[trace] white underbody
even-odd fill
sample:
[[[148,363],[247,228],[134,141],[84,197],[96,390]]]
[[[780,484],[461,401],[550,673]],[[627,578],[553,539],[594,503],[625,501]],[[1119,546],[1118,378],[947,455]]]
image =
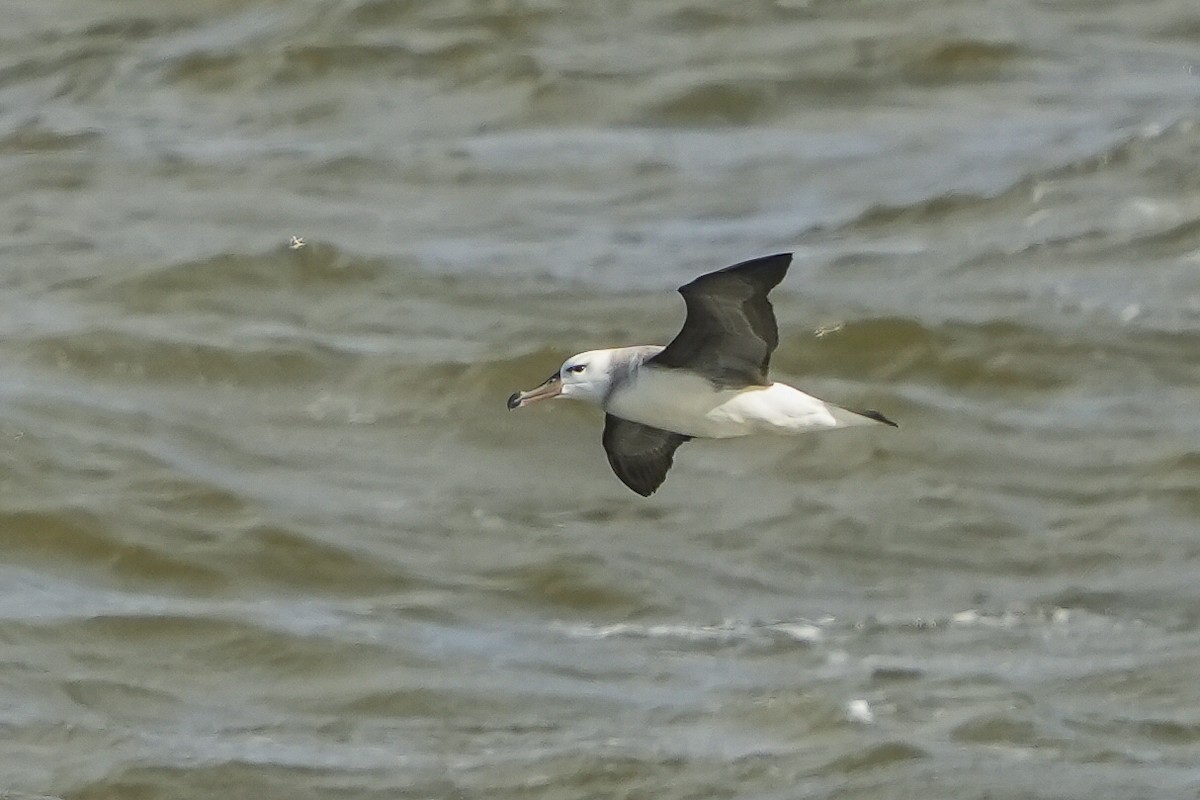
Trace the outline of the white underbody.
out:
[[[864,424],[875,424],[874,420],[825,402],[782,383],[738,389],[716,389],[704,377],[682,370],[642,366],[637,372],[635,379],[615,390],[605,405],[606,412],[631,421],[698,438],[728,438],[762,433],[793,434]]]

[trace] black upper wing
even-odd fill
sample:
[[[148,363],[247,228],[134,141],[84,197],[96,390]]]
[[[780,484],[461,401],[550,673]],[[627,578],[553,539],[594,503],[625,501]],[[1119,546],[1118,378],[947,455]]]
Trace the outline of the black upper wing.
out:
[[[769,385],[768,372],[770,357],[778,342],[778,329],[773,309],[767,295],[785,276],[792,257],[789,252],[746,261],[700,277],[680,288],[688,312],[684,325],[673,341],[660,353],[647,361],[647,365],[687,369],[702,374],[715,385],[724,388],[737,388],[753,385]]]
[[[653,494],[662,483],[672,465],[674,452],[682,443],[689,441],[692,437],[645,425],[607,414],[602,442],[612,469],[620,480],[631,489],[644,497]]]

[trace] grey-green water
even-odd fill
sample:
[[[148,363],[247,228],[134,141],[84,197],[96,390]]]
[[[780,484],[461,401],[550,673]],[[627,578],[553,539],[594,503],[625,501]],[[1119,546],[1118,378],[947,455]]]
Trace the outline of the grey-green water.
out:
[[[1200,797],[1200,8],[1191,0],[845,0],[570,2],[11,0],[0,13],[0,793],[67,798],[1087,798]],[[882,409],[903,426],[797,439],[688,444],[661,493],[642,501],[618,483],[603,460],[596,412],[567,405],[506,413],[503,400],[580,349],[668,340],[683,317],[675,287],[707,269],[786,249],[797,262],[775,296],[782,332],[775,373],[822,397]]]

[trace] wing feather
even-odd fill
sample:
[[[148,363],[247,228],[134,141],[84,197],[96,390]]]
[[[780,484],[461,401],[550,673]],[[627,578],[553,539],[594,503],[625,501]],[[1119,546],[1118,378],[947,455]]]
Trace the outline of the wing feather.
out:
[[[770,358],[778,343],[777,323],[768,294],[785,276],[792,257],[789,252],[746,261],[700,277],[680,288],[687,310],[684,325],[673,341],[647,362],[662,367],[686,369],[700,373],[720,388],[738,388],[754,385],[769,385],[768,373]]]
[[[644,497],[653,494],[663,482],[672,465],[674,452],[683,443],[689,441],[692,437],[645,425],[607,414],[602,440],[610,465],[617,476],[626,486]]]

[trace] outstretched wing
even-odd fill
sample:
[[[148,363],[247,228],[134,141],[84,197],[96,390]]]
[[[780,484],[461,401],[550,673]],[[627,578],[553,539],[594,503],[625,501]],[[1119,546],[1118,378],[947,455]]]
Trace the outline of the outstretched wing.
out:
[[[682,443],[689,441],[692,437],[645,425],[607,414],[602,440],[610,465],[619,479],[632,490],[645,497],[654,493],[662,483],[672,465],[674,452]]]
[[[660,353],[649,360],[648,364],[662,367],[686,369],[703,375],[719,388],[740,388],[753,385],[769,385],[768,373],[770,356],[778,344],[778,329],[773,309],[767,295],[785,276],[792,257],[789,252],[746,261],[700,277],[678,289],[685,300],[687,315],[683,327],[672,342]]]

